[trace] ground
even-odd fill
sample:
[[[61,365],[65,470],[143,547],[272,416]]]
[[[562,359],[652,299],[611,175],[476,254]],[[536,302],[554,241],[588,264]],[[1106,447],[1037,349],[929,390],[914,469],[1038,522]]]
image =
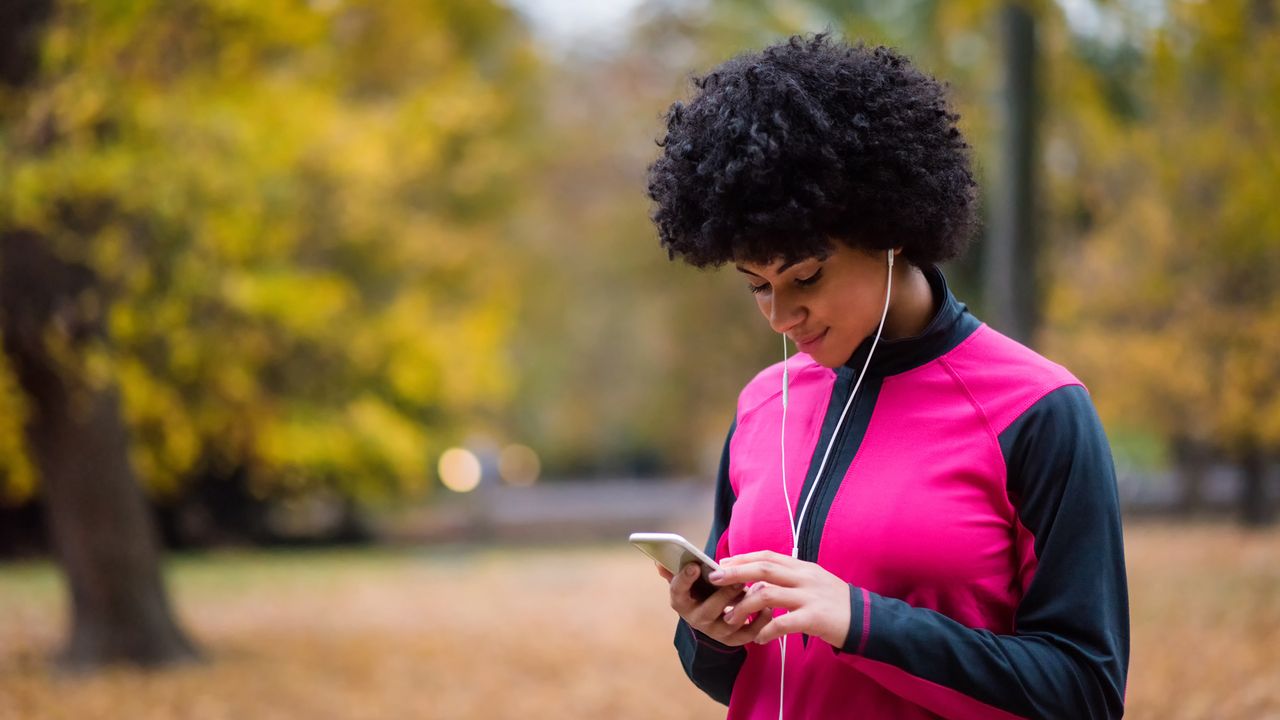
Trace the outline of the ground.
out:
[[[154,674],[119,669],[86,679],[53,677],[44,660],[64,634],[65,610],[57,574],[47,562],[0,565],[0,720],[90,720],[101,718],[221,720],[425,718],[454,719],[631,718],[710,719],[723,717],[723,710],[687,683],[670,644],[673,617],[665,604],[665,589],[643,556],[621,543],[583,548],[527,547],[297,552],[229,552],[172,558],[167,571],[182,621],[208,652],[211,663]],[[1222,525],[1175,525],[1129,522],[1126,535],[1133,619],[1133,653],[1126,718],[1280,718],[1280,531],[1249,532]]]

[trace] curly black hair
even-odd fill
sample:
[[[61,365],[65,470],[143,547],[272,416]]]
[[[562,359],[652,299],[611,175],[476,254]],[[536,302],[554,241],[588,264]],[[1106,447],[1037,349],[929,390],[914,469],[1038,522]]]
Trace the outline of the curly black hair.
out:
[[[865,249],[903,248],[903,257],[921,267],[961,255],[976,225],[976,186],[970,166],[970,149],[956,126],[959,117],[948,105],[945,86],[915,68],[904,56],[886,47],[849,46],[824,34],[791,37],[788,41],[733,58],[693,82],[697,90],[690,102],[675,102],[665,115],[667,132],[657,143],[663,150],[648,172],[648,194],[655,204],[651,215],[667,253],[698,267],[718,266],[732,260],[768,264],[779,258],[790,261],[828,254],[834,240]]]

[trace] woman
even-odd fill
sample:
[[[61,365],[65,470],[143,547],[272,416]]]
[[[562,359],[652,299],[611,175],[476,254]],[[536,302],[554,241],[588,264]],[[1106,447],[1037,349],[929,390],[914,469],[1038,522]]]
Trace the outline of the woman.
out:
[[[721,588],[703,602],[690,594],[694,568],[666,578],[678,622],[676,644],[688,677],[737,718],[1049,718],[1121,717],[1128,661],[1127,588],[1114,472],[1107,441],[1086,390],[1068,371],[984,325],[953,297],[935,264],[959,256],[973,230],[976,200],[968,150],[941,86],[890,49],[847,46],[818,34],[734,58],[697,80],[694,98],[670,107],[661,155],[649,170],[649,192],[661,241],[670,254],[700,267],[735,264],[773,331],[783,334],[784,361],[762,371],[742,390],[722,458],[708,551],[724,568],[710,579]],[[787,338],[800,353],[785,360]]]

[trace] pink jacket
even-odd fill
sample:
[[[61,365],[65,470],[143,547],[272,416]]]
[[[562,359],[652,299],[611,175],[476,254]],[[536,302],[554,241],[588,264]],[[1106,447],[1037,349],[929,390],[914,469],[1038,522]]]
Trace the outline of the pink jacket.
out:
[[[794,506],[814,482],[820,483],[800,536],[801,558],[816,562],[849,583],[852,620],[849,636],[839,649],[815,638],[792,637],[787,653],[786,718],[909,718],[1120,717],[1128,655],[1127,593],[1117,496],[1109,448],[1086,392],[1069,372],[975,320],[948,292],[936,269],[928,275],[947,302],[921,337],[880,345],[823,478],[812,477],[866,350],[864,345],[846,367],[831,371],[802,354],[791,359],[787,426],[788,496]],[[743,389],[726,448],[709,551],[717,558],[765,549],[789,555],[792,541],[780,481],[781,369],[781,363],[764,370]],[[779,643],[730,649],[680,623],[676,643],[692,681],[728,705],[730,720],[778,717]]]

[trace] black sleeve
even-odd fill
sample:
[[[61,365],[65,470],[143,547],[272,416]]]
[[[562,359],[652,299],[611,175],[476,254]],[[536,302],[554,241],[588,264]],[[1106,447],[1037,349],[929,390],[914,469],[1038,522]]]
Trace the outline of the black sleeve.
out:
[[[675,643],[683,668],[694,684],[718,702],[728,705],[734,683],[746,656],[745,648],[727,646],[696,630],[682,619],[677,622]],[[705,548],[707,555],[714,558],[717,546],[728,525],[736,498],[729,477],[729,447],[737,421],[731,426],[723,450],[716,485],[712,526]]]
[[[1129,651],[1128,595],[1117,492],[1110,448],[1086,390],[1070,385],[1051,392],[1000,434],[999,441],[1006,460],[1009,493],[1022,523],[1031,534],[1038,564],[1015,615],[1015,633],[1005,635],[969,628],[933,610],[919,608],[857,588],[851,588],[852,618],[868,618],[866,625],[854,621],[840,655],[857,665],[864,658],[877,661],[871,671],[890,690],[912,699],[927,698],[926,707],[944,717],[1120,718],[1123,712]]]

